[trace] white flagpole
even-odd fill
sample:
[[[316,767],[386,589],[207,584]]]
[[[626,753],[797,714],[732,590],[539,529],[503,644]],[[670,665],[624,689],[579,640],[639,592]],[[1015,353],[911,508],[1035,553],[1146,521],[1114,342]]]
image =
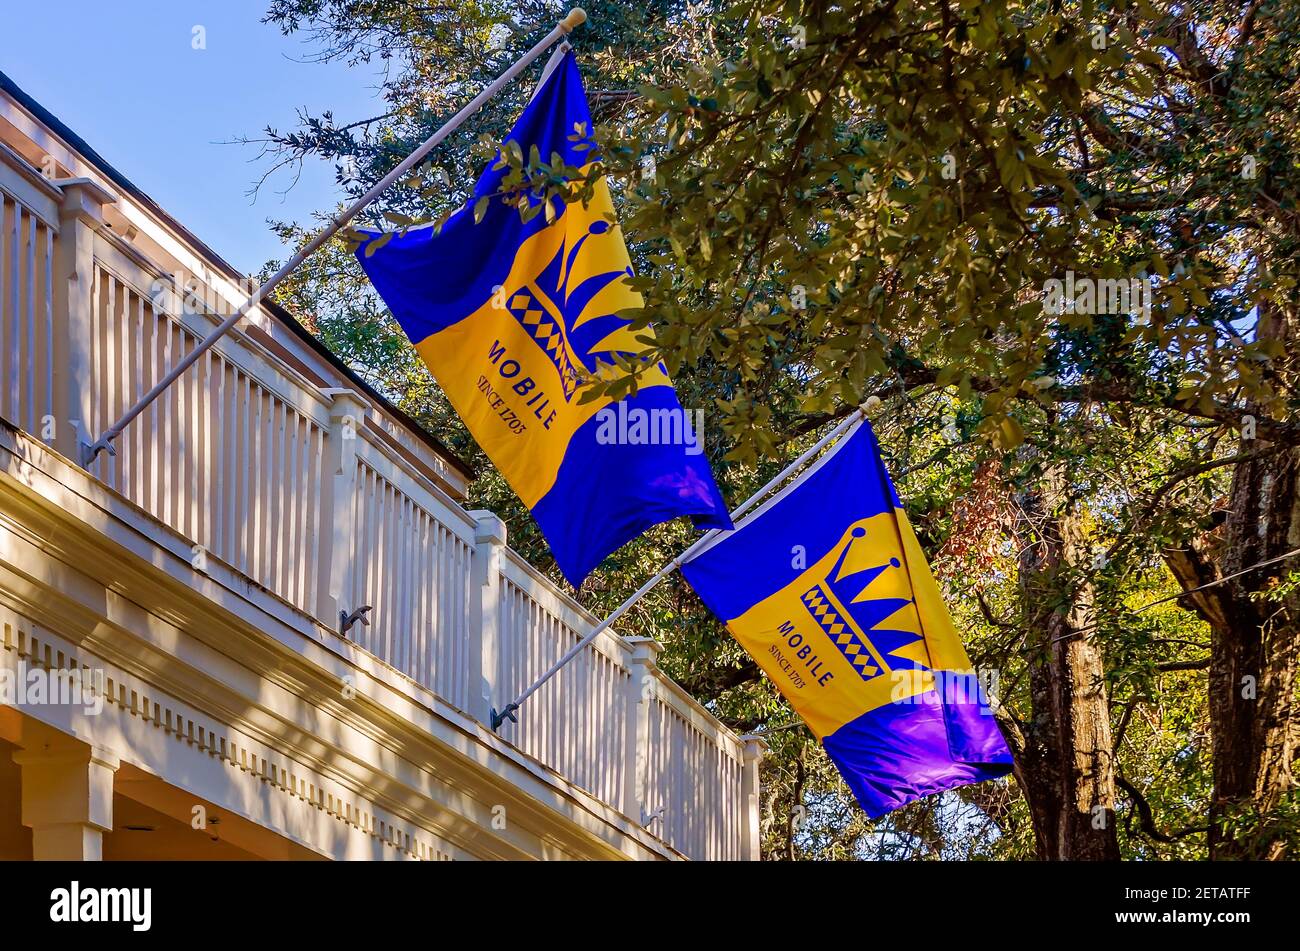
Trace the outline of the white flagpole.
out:
[[[132,406],[91,445],[83,447],[81,464],[88,467],[102,451],[115,455],[113,442],[131,422],[227,333],[254,307],[264,299],[291,273],[386,189],[405,175],[453,132],[551,46],[587,20],[583,8],[574,8],[540,41],[458,112],[386,176],[356,201],[288,261],[264,284],[191,351],[183,357],[171,371]]]
[[[567,39],[556,46],[544,66],[541,74],[530,98],[535,98],[564,57],[564,55],[572,48]]]
[[[511,702],[499,711],[494,708],[491,713],[491,728],[495,733],[506,720],[518,722],[515,715],[521,705],[570,661],[622,616],[659,583],[704,547],[727,531],[713,528],[664,566],[570,649],[545,672]],[[845,431],[867,417],[869,404],[873,406],[879,403],[878,397],[871,397],[856,409],[731,513],[733,523],[762,500],[794,472],[800,469],[822,449]]]

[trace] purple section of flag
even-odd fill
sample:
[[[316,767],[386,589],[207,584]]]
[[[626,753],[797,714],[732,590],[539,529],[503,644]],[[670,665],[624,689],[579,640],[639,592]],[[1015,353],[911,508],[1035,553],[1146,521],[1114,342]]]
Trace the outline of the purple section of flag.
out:
[[[924,796],[1007,774],[1011,768],[1011,756],[990,710],[978,703],[946,703],[934,689],[911,698],[871,710],[824,738],[824,747],[864,810],[874,819]],[[965,755],[976,753],[977,759],[957,758]]]

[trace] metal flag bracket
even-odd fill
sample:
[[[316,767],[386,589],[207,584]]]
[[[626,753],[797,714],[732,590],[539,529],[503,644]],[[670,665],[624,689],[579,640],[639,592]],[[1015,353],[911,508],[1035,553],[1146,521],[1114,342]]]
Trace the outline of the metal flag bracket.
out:
[[[340,610],[340,623],[339,634],[346,636],[350,630],[358,621],[365,626],[370,626],[370,622],[366,616],[374,607],[370,605],[363,605],[350,613],[344,610]]]
[[[503,710],[499,711],[494,707],[491,711],[491,729],[496,734],[507,719],[514,723],[518,723],[517,712],[519,708],[519,703],[515,702],[510,702]]]

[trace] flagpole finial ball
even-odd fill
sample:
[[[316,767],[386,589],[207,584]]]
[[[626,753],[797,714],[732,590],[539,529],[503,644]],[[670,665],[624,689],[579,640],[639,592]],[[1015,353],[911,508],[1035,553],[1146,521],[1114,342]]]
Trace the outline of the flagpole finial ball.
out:
[[[878,408],[881,404],[881,399],[877,396],[871,395],[861,404],[860,408],[864,413],[868,413]]]
[[[566,34],[587,21],[587,13],[581,8],[573,8],[559,24]]]

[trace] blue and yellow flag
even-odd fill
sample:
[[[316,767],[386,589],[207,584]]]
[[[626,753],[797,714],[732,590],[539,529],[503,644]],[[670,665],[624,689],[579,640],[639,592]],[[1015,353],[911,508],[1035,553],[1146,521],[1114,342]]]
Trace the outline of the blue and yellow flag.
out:
[[[433,228],[414,229],[357,254],[362,266],[477,441],[535,517],[562,572],[576,587],[603,558],[653,525],[680,515],[692,516],[702,528],[729,528],[731,523],[702,450],[702,434],[687,422],[663,364],[645,364],[635,396],[580,402],[583,377],[611,373],[616,356],[643,354],[649,330],[632,331],[619,312],[642,306],[642,298],[627,283],[632,267],[604,178],[598,181],[590,204],[573,203],[524,221],[517,205],[499,198],[507,169],[489,167],[478,180],[471,201],[436,232]],[[526,158],[534,147],[543,162],[589,168],[591,118],[574,57],[569,53],[543,83],[508,135]],[[474,222],[474,204],[491,195],[480,221]]]
[[[795,483],[682,566],[683,575],[781,691],[819,739],[866,812],[874,818],[921,797],[1009,772],[1011,757],[883,463],[870,425],[864,421]]]

